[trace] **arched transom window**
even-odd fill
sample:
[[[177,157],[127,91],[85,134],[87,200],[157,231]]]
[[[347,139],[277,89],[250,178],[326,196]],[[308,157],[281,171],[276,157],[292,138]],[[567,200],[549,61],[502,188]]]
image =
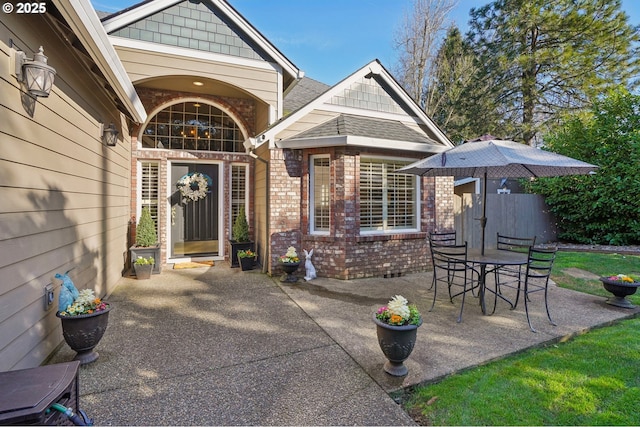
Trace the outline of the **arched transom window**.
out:
[[[176,103],[165,108],[154,116],[147,124],[142,134],[142,148],[157,148],[187,150],[210,151],[244,152],[243,142],[244,138],[240,129],[234,120],[227,114],[217,107],[199,102],[194,101]]]

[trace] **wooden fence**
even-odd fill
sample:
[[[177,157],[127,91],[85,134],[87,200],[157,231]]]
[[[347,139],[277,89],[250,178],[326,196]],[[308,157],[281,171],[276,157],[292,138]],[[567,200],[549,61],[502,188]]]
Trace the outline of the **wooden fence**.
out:
[[[536,236],[536,243],[544,243],[556,241],[556,234],[555,219],[548,209],[542,196],[529,194],[487,194],[487,208],[486,212],[487,222],[485,232],[485,248],[496,248],[496,236],[498,232],[505,235],[527,237]],[[481,248],[481,227],[479,219],[482,215],[482,195],[466,193],[461,196],[454,196],[455,216],[455,228],[458,234],[458,241],[467,241],[470,248]]]

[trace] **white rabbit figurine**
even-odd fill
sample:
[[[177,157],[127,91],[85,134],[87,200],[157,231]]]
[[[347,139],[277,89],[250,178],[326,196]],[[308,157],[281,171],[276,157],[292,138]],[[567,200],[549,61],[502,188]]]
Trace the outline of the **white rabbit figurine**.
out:
[[[303,250],[305,254],[305,278],[304,276],[305,281],[309,281],[316,278],[317,276],[315,267],[312,264],[311,260],[313,253],[313,249],[310,250],[312,251],[306,252],[308,251],[303,249]]]

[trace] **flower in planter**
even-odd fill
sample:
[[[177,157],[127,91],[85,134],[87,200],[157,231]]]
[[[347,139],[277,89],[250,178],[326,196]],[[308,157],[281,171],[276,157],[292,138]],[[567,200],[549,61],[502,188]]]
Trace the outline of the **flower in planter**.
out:
[[[409,305],[407,299],[400,295],[396,295],[391,299],[387,305],[379,308],[376,314],[376,318],[380,321],[394,326],[415,325],[419,325],[421,317],[416,305]]]
[[[109,304],[96,297],[92,289],[86,289],[79,291],[78,297],[73,302],[73,303],[64,310],[60,312],[60,316],[76,316],[86,314],[91,314],[95,312],[103,311],[109,307]]]
[[[296,247],[290,246],[287,251],[285,255],[279,257],[279,262],[284,263],[296,263],[300,262],[300,258],[299,258],[295,248]]]
[[[629,283],[640,282],[640,280],[638,277],[627,275],[621,274],[616,275],[606,276],[605,278],[610,281],[617,281],[625,283]]]
[[[144,258],[144,257],[139,256],[135,261],[136,262],[133,264],[139,265],[151,265],[155,264],[155,261],[153,257]]]
[[[245,250],[239,250],[237,253],[238,257],[241,258],[255,258],[257,254],[253,251],[249,249]]]

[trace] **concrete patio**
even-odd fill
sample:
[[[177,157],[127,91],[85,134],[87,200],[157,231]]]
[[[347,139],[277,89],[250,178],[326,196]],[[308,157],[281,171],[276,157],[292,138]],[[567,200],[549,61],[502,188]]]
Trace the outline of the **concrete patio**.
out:
[[[459,300],[451,304],[443,291],[431,313],[430,272],[386,279],[378,278],[347,281],[322,278],[290,285],[255,271],[243,272],[220,262],[216,267],[181,270],[166,269],[146,282],[124,277],[108,300],[116,307],[110,313],[109,328],[97,348],[101,357],[94,363],[80,368],[81,407],[101,425],[410,425],[414,422],[388,394],[425,382],[541,344],[560,341],[592,328],[635,315],[638,311],[605,305],[605,299],[551,286],[550,309],[556,328],[547,322],[541,295],[532,296],[532,320],[539,333],[530,332],[522,306],[512,312],[506,303],[499,304],[495,315],[483,317],[476,299],[467,297],[462,323],[456,323]],[[391,377],[381,369],[385,359],[378,345],[372,314],[397,293],[417,304],[425,321],[419,329],[416,346],[407,363],[409,374],[402,378]],[[64,344],[49,363],[70,361],[75,354]]]

